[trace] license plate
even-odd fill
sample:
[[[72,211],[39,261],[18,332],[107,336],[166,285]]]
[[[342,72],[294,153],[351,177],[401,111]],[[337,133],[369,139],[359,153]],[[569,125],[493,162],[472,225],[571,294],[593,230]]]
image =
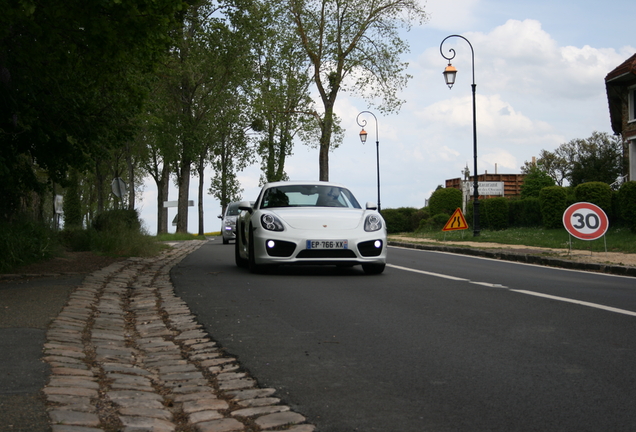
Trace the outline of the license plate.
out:
[[[306,240],[306,248],[309,249],[348,249],[348,240]]]

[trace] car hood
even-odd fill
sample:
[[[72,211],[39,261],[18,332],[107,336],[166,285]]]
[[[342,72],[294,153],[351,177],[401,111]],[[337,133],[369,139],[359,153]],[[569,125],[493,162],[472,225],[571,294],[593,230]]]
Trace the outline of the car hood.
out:
[[[271,211],[292,228],[300,230],[318,230],[322,229],[337,230],[351,230],[359,227],[364,223],[363,218],[365,211],[361,209],[341,208],[282,208]]]

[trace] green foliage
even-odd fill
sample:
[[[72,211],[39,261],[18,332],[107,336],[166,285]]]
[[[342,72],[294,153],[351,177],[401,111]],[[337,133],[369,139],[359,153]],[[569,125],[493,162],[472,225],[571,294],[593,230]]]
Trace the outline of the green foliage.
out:
[[[0,272],[5,273],[10,271],[19,266],[28,264],[52,257],[59,251],[59,245],[53,231],[43,225],[25,218],[18,218],[14,223],[10,224],[0,220]]]
[[[450,215],[445,213],[439,213],[427,219],[422,219],[419,226],[417,230],[418,232],[423,231],[441,231],[450,218]]]
[[[563,228],[562,216],[567,207],[567,193],[564,187],[557,186],[542,188],[539,198],[541,210],[543,225],[545,228],[552,229]]]
[[[600,181],[611,185],[622,172],[624,163],[623,154],[623,143],[621,137],[611,136],[606,133],[593,132],[589,138],[583,139],[575,139],[561,145],[553,152],[542,150],[537,164],[553,178],[558,185],[562,185],[563,179],[567,180],[571,186],[576,186],[582,183]]]
[[[540,201],[538,197],[531,197],[524,199],[515,199],[509,200],[509,225],[513,227],[538,227],[542,225]]]
[[[390,233],[413,232],[418,228],[422,219],[428,219],[428,212],[423,210],[419,210],[415,208],[407,207],[401,207],[403,208],[391,209],[383,209],[381,213],[387,225],[388,232]]]
[[[66,191],[64,198],[64,217],[65,227],[71,228],[80,227],[82,226],[82,221],[81,200],[79,188],[79,180],[77,170],[71,170]]]
[[[608,215],[612,215],[612,192],[609,184],[601,182],[589,182],[577,185],[574,189],[574,193],[576,202],[589,202],[598,206]]]
[[[434,216],[440,213],[451,215],[457,208],[461,208],[462,204],[462,193],[459,189],[451,188],[441,188],[434,191],[428,203],[428,208],[431,215]]]
[[[0,215],[8,221],[19,209],[17,199],[46,186],[48,179],[39,179],[36,174],[43,170],[55,184],[62,181],[68,168],[92,167],[95,159],[100,157],[107,146],[117,147],[131,137],[130,121],[137,114],[147,93],[145,76],[159,63],[161,54],[167,51],[170,44],[169,34],[186,2],[179,0],[152,2],[141,0],[96,2],[79,0],[51,0],[43,3],[24,1],[4,2],[0,20],[0,135],[0,196],[11,198],[0,202]]]
[[[136,210],[120,209],[111,210],[100,213],[93,221],[93,227],[97,232],[118,231],[124,232],[131,231],[140,231],[141,227],[141,223],[138,212]]]
[[[636,181],[628,181],[630,182],[623,183],[620,188],[618,194],[618,199],[621,216],[633,233],[636,233]]]
[[[509,199],[502,197],[492,198],[484,199],[480,201],[480,228],[486,228],[494,230],[502,230],[508,228],[509,220]]]
[[[552,177],[548,173],[537,166],[535,165],[529,167],[521,187],[521,199],[533,197],[538,198],[541,188],[552,186],[556,185]]]

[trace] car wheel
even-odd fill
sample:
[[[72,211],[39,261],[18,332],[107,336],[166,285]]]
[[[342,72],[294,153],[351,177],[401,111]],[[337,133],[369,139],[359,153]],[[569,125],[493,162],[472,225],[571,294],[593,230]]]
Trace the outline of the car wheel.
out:
[[[384,270],[385,268],[385,264],[362,264],[362,267],[365,273],[366,274],[370,275],[381,274]]]
[[[222,238],[223,240],[223,244],[229,244],[229,240],[224,237]]]
[[[260,273],[264,272],[265,267],[261,265],[257,265],[255,262],[254,239],[252,230],[252,226],[250,225],[249,233],[248,256],[249,256],[248,261],[248,265],[250,273]]]
[[[239,235],[237,231],[237,235],[235,243],[235,262],[237,266],[243,268],[247,267],[248,264],[247,260],[240,256],[240,246]]]

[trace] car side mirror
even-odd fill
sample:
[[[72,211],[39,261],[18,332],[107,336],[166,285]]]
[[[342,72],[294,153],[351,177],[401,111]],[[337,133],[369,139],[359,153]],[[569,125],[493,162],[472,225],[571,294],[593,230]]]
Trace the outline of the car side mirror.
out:
[[[223,216],[221,215],[218,216],[219,219],[223,219]]]
[[[367,202],[366,205],[366,209],[369,210],[377,210],[378,206],[375,203],[371,202]]]
[[[238,207],[240,210],[249,212],[250,214],[253,212],[253,208],[250,202],[248,201],[244,201],[240,202]]]

